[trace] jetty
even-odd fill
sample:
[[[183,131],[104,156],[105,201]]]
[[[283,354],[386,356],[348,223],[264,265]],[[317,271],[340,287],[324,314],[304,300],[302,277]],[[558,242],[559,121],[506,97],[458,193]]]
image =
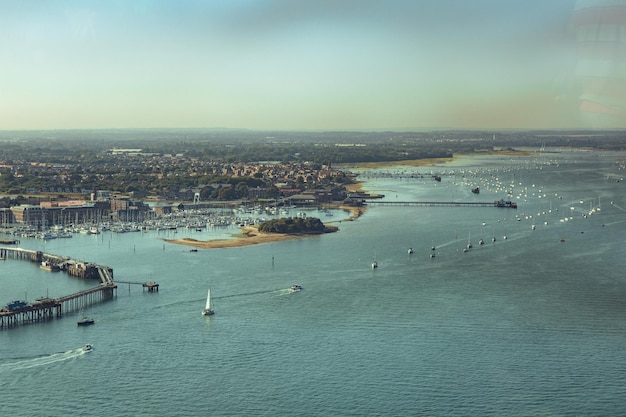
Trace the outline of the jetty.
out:
[[[144,290],[147,289],[149,293],[150,292],[158,292],[159,288],[159,284],[155,282],[148,282],[126,281],[119,281],[119,280],[115,282],[121,284],[128,284],[129,286],[129,293],[130,291],[130,285],[141,285]]]
[[[517,203],[509,200],[500,200],[488,202],[458,201],[394,201],[372,200],[366,200],[365,204],[369,206],[379,205],[380,206],[450,206],[465,207],[469,206],[478,207],[489,207],[508,208],[517,209]]]
[[[54,318],[61,318],[66,313],[80,310],[87,306],[109,300],[117,296],[117,284],[113,277],[113,271],[110,267],[93,263],[85,262],[42,252],[16,248],[10,248],[0,247],[0,259],[9,259],[24,260],[43,265],[52,265],[61,271],[65,271],[69,276],[85,279],[97,280],[99,284],[94,287],[70,294],[54,298],[45,297],[39,298],[32,302],[18,300],[8,303],[5,307],[0,309],[0,329],[12,328],[22,324],[47,321]],[[150,292],[158,291],[158,284],[154,282],[142,283]]]

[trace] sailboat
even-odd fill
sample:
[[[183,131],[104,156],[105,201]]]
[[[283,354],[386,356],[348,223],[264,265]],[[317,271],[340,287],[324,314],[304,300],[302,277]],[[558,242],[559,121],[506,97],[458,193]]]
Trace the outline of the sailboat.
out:
[[[378,268],[378,263],[376,259],[376,253],[374,252],[373,260],[371,264],[371,268],[374,269]]]
[[[209,287],[207,297],[206,304],[205,308],[202,311],[202,315],[212,315],[214,314],[214,310],[212,309],[211,300],[211,291]]]

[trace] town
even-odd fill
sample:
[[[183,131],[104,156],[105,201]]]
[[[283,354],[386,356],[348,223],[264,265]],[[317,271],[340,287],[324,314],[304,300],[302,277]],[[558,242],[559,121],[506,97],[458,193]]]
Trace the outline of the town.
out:
[[[0,132],[3,154],[0,160],[0,224],[5,232],[45,238],[67,237],[69,232],[96,233],[101,226],[124,232],[137,230],[141,227],[171,227],[155,220],[164,217],[179,217],[178,224],[190,227],[201,227],[208,221],[214,225],[232,221],[217,216],[234,211],[276,214],[301,206],[360,205],[364,195],[346,190],[357,178],[349,169],[363,162],[381,162],[452,157],[455,153],[488,152],[500,149],[515,151],[515,147],[546,145],[613,148],[623,146],[622,132],[512,132],[495,134],[491,132],[342,132],[328,133],[224,131],[182,129],[173,131],[155,130],[104,131]],[[192,213],[211,218],[200,222]]]

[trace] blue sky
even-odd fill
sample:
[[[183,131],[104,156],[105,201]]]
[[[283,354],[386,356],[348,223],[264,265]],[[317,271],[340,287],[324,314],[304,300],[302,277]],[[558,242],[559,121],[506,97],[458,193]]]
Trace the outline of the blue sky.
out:
[[[335,0],[249,0],[115,1],[0,1],[0,129],[211,127],[263,129],[326,129],[505,128],[577,128],[583,126],[576,110],[578,96],[572,87],[576,60],[573,35],[569,26],[575,0],[413,0],[409,1]]]

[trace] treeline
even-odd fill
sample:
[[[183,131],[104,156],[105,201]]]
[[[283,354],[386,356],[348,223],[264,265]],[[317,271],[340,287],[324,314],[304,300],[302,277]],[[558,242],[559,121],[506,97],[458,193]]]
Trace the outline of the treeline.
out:
[[[319,218],[310,217],[306,218],[293,218],[283,218],[270,220],[263,223],[259,226],[259,231],[267,233],[297,234],[310,233],[325,233],[335,231],[337,228],[331,228],[324,225]]]
[[[132,129],[128,130],[101,130],[43,131],[22,132],[0,131],[0,141],[2,148],[2,162],[11,164],[13,160],[58,163],[72,162],[79,166],[78,173],[95,168],[105,169],[116,158],[106,152],[113,148],[139,148],[142,152],[160,155],[174,155],[181,154],[188,158],[198,158],[205,161],[234,162],[276,161],[285,163],[308,162],[323,164],[374,162],[450,157],[455,153],[464,153],[492,147],[551,146],[593,147],[603,149],[623,149],[626,145],[626,133],[619,131],[509,131],[505,132],[483,131],[380,132],[278,132],[235,130],[186,129]]]

